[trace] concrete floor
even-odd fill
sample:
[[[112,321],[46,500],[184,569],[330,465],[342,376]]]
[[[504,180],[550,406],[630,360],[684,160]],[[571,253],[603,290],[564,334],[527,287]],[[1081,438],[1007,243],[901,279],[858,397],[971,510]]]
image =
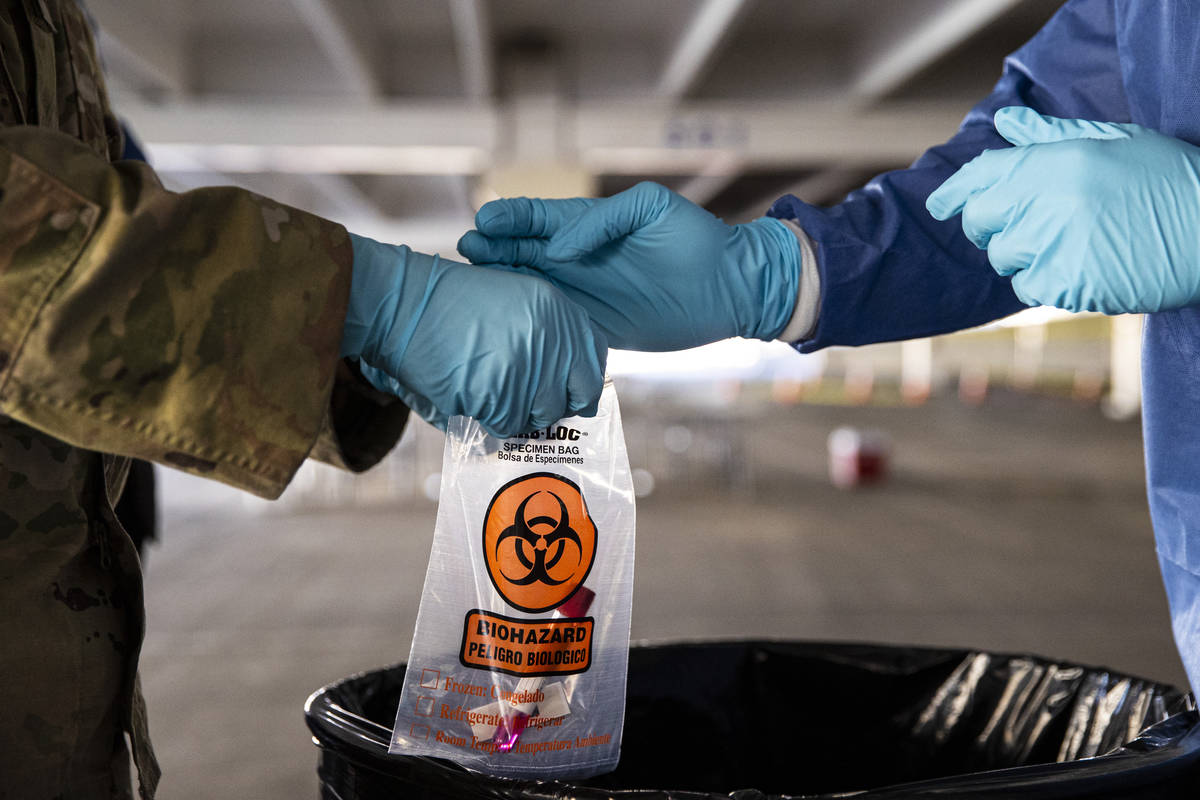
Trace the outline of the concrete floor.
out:
[[[1114,668],[1185,686],[1171,637],[1143,491],[1139,428],[1062,401],[1000,395],[978,410],[944,398],[917,409],[744,406],[735,414],[625,401],[626,434],[633,463],[655,476],[655,491],[640,501],[633,634],[638,640],[766,636],[967,646],[1034,653]],[[152,728],[164,772],[161,798],[316,798],[315,753],[302,719],[302,702],[312,690],[349,674],[407,658],[432,533],[435,505],[423,499],[304,513],[262,513],[219,498],[201,513],[197,504],[167,514],[163,541],[150,552],[146,569],[149,624],[142,669]],[[841,423],[886,430],[894,442],[894,475],[885,486],[847,493],[831,487],[826,476],[825,437]],[[202,494],[207,488],[172,479],[166,489]],[[667,448],[690,440],[686,457]]]

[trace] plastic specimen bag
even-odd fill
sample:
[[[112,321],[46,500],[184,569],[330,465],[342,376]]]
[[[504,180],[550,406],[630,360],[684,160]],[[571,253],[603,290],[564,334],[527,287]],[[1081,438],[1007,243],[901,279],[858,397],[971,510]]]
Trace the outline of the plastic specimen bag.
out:
[[[618,763],[624,713],[635,539],[634,495],[615,390],[607,383],[595,418],[571,417],[543,430],[507,439],[492,437],[471,418],[453,417],[448,423],[436,531],[389,752],[440,757],[494,775],[516,777],[584,777],[610,771]]]

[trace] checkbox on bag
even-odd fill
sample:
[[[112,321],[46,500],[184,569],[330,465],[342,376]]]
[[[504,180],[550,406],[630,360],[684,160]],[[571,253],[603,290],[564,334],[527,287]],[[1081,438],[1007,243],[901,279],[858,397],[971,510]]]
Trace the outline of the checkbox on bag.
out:
[[[418,716],[433,717],[435,698],[427,696],[419,696],[416,701],[416,706],[415,711]]]
[[[421,688],[433,689],[437,689],[440,684],[441,679],[440,670],[425,668],[422,672],[420,683]]]
[[[429,725],[414,723],[410,729],[410,738],[417,741],[424,741],[428,739],[430,731]]]

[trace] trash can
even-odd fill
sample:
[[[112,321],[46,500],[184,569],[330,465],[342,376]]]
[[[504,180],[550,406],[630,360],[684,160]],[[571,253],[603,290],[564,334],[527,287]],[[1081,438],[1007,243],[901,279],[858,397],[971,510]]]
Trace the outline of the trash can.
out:
[[[387,755],[387,747],[405,666],[401,665],[358,675],[318,690],[306,703],[306,718],[320,751],[318,771],[322,799],[335,800],[390,798],[512,798],[579,798],[583,800],[701,800],[706,797],[745,800],[782,796],[880,798],[1200,798],[1200,721],[1190,697],[1173,687],[1109,671],[1030,656],[959,650],[837,643],[753,641],[635,646],[630,651],[626,720],[621,762],[616,772],[582,781],[523,781],[488,777],[436,759]]]

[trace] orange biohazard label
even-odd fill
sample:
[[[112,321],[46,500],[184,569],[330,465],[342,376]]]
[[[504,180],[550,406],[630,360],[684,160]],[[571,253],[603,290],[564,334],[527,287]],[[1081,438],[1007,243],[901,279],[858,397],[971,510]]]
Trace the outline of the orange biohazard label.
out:
[[[476,609],[466,615],[460,660],[464,666],[522,676],[566,675],[584,672],[590,667],[594,624],[593,618],[557,618],[538,620],[525,620],[508,617]]]
[[[596,552],[597,532],[579,487],[571,480],[553,473],[542,472],[525,475],[506,484],[495,494],[484,517],[483,534],[483,552],[489,578],[502,598],[514,608],[530,613],[540,613],[557,608],[576,593],[592,568]]]

